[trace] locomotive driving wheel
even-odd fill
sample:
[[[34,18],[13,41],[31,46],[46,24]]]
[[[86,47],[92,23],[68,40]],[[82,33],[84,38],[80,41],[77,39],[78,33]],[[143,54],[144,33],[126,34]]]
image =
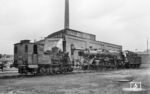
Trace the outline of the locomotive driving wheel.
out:
[[[46,75],[47,73],[47,72],[46,68],[42,67],[39,69],[39,73],[43,75]]]

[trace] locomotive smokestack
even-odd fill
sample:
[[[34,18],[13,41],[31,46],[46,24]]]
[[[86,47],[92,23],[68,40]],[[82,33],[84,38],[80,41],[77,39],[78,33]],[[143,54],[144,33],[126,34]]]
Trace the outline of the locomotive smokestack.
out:
[[[69,29],[69,0],[65,0],[65,20],[64,27],[65,29]]]

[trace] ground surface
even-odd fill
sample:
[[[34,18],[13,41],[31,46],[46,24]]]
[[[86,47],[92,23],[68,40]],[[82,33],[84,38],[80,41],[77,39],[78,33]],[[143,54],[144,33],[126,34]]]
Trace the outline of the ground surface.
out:
[[[150,88],[150,82],[149,77],[150,79],[150,73],[149,69],[138,69],[132,70],[134,69],[131,69],[127,70],[109,71],[105,72],[89,73],[72,74],[60,75],[36,77],[26,77],[16,78],[0,79],[0,94],[150,94],[149,90]],[[142,88],[146,90],[145,91],[135,92],[131,92],[123,91],[123,88],[128,88],[129,86],[130,81],[142,82]],[[0,75],[4,75],[2,74],[0,73]]]

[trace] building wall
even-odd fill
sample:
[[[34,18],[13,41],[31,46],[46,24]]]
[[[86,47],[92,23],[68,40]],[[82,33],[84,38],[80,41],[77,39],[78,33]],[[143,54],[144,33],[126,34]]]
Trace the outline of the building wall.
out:
[[[67,45],[66,45],[67,47],[67,51],[70,51],[71,44],[74,44],[75,48],[78,49],[84,49],[92,47],[94,49],[103,49],[117,51],[122,51],[122,46],[119,46],[115,45],[102,42],[98,41],[94,41],[80,38],[72,36],[66,35],[66,41]]]
[[[51,34],[46,38],[64,38],[64,36],[66,37],[67,45],[67,51],[70,51],[70,46],[71,44],[75,44],[75,47],[78,49],[85,49],[91,47],[95,49],[103,49],[117,51],[122,51],[122,46],[109,43],[98,41],[96,41],[96,37],[95,35],[82,32],[70,29],[64,29],[57,32],[53,32],[55,33]]]
[[[91,40],[95,41],[96,40],[96,36],[92,34],[82,32],[70,29],[66,29],[65,32],[66,35],[74,36],[79,38],[88,39],[86,40]]]

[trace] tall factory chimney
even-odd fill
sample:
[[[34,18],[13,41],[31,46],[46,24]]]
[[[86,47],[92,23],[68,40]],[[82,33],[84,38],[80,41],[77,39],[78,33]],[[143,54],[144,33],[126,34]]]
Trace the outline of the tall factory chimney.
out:
[[[65,0],[65,18],[64,29],[69,29],[69,0]]]
[[[64,25],[64,29],[69,29],[69,0],[65,0],[65,14]],[[63,51],[66,52],[66,39],[64,33],[63,36]]]

